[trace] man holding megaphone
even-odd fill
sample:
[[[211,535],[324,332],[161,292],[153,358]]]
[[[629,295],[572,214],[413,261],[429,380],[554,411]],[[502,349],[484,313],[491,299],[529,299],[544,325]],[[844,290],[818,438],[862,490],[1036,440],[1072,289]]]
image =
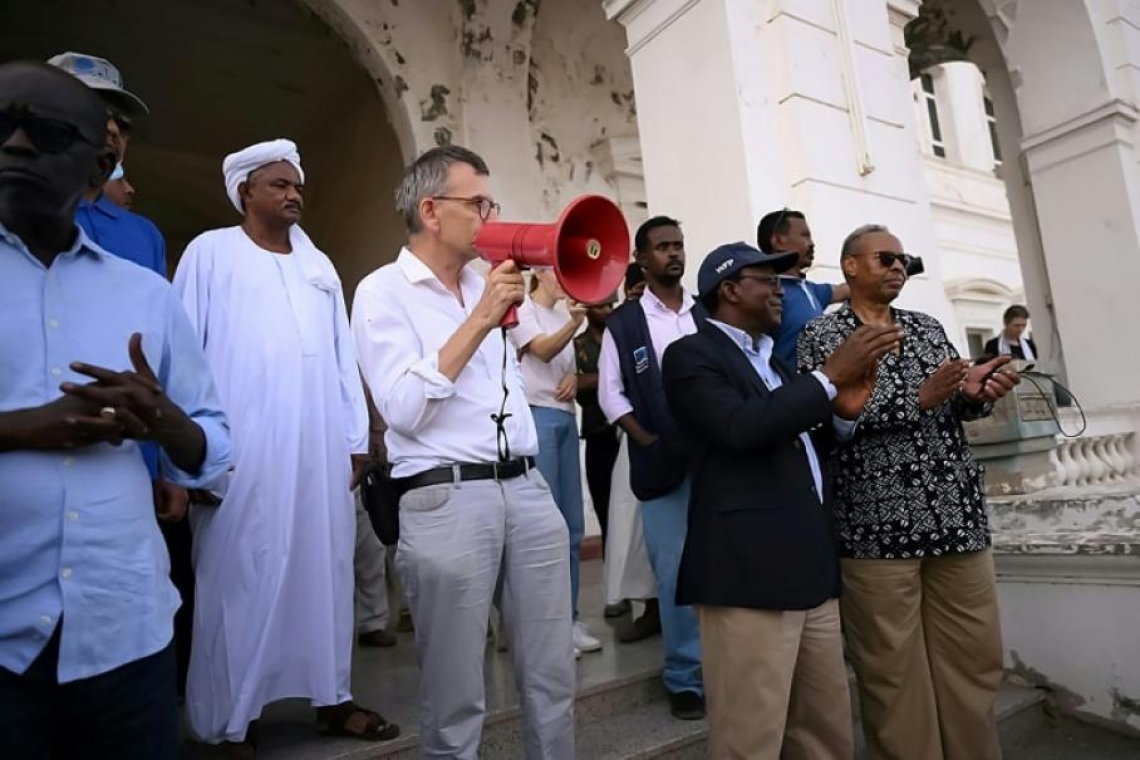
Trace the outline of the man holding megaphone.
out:
[[[418,663],[421,671],[420,743],[424,757],[476,758],[484,715],[483,658],[489,614],[495,593],[509,634],[523,713],[526,757],[571,760],[575,755],[573,702],[575,689],[568,528],[534,462],[539,446],[516,358],[502,329],[525,296],[519,264],[552,267],[569,296],[581,301],[600,300],[614,290],[623,275],[628,239],[619,211],[604,198],[579,198],[554,225],[499,224],[487,166],[479,156],[457,145],[428,150],[407,169],[395,196],[410,237],[396,260],[364,278],[357,290],[351,319],[359,361],[377,409],[389,425],[385,438],[399,502],[399,538],[396,563],[415,625]],[[480,254],[496,263],[486,280],[468,265]]]

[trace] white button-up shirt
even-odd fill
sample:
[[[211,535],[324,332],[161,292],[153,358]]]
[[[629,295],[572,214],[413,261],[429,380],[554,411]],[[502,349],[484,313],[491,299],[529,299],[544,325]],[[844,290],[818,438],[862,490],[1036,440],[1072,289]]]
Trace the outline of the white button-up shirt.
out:
[[[358,360],[376,407],[387,426],[385,441],[394,477],[406,477],[437,467],[458,463],[497,462],[496,425],[491,417],[498,414],[503,401],[504,364],[506,360],[505,380],[508,391],[505,428],[512,458],[537,454],[537,438],[513,346],[504,351],[504,338],[499,330],[491,331],[453,383],[439,371],[439,350],[468,318],[484,293],[485,280],[468,266],[462,270],[459,280],[462,303],[441,283],[429,268],[407,248],[402,249],[396,261],[369,274],[356,289],[351,319]]]
[[[652,346],[659,368],[666,348],[680,338],[696,332],[696,325],[692,315],[694,300],[689,292],[685,290],[681,309],[675,312],[659,300],[647,287],[639,300],[645,313]],[[598,403],[610,423],[634,411],[625,392],[617,347],[609,330],[604,333],[598,365]]]

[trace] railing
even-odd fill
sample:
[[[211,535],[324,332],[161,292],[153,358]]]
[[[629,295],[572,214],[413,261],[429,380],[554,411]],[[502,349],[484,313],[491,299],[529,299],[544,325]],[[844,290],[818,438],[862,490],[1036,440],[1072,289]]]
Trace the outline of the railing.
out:
[[[1074,438],[1058,437],[1058,447],[1051,452],[1051,459],[1057,473],[1059,485],[1076,486],[1136,482],[1140,481],[1140,461],[1135,454],[1134,442],[1135,432],[1120,432]]]

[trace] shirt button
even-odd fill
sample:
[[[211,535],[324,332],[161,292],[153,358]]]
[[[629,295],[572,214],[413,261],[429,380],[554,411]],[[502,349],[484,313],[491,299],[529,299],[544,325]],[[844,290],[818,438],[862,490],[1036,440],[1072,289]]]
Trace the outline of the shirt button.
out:
[[[42,615],[40,618],[40,624],[46,626],[52,624],[52,618],[47,615]]]
[[[72,570],[69,568],[63,568],[60,573],[61,577],[65,579],[70,578],[72,574]]]
[[[74,459],[71,457],[65,457],[62,461],[62,465],[66,468],[70,468],[74,463]]]
[[[73,522],[78,520],[79,516],[78,512],[74,511],[69,511],[66,515],[67,520]]]
[[[53,376],[60,376],[62,371],[59,367],[53,367],[50,371]]]
[[[60,323],[58,319],[50,319],[48,323],[51,328],[58,328]]]

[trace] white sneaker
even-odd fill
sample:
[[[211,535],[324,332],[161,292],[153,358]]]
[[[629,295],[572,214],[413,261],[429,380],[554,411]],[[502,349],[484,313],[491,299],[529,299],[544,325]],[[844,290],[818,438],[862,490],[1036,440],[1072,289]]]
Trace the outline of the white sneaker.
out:
[[[572,636],[573,642],[576,649],[584,653],[594,652],[602,649],[602,642],[591,634],[589,630],[583,622],[579,621],[574,621],[573,625]]]

